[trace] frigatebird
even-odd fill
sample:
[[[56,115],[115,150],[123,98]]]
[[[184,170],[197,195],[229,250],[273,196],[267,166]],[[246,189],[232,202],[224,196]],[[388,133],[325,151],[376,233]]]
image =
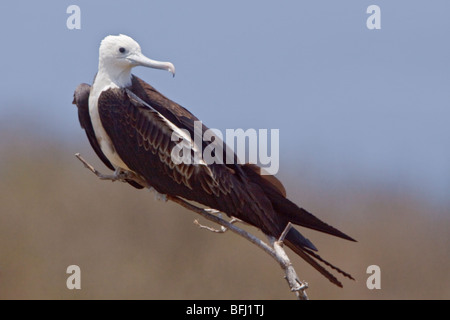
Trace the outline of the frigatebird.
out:
[[[312,229],[345,239],[355,241],[349,236],[322,221],[287,198],[285,189],[280,181],[273,176],[262,174],[260,167],[254,164],[228,163],[195,163],[175,162],[171,153],[176,144],[172,137],[175,131],[180,136],[187,132],[194,136],[194,122],[199,121],[191,112],[166,97],[151,86],[131,73],[132,67],[139,66],[166,70],[175,75],[175,69],[173,63],[155,61],[143,55],[139,44],[129,36],[120,34],[116,36],[110,35],[102,40],[99,50],[99,61],[98,70],[92,86],[82,83],[75,90],[73,103],[78,107],[79,120],[93,149],[106,166],[117,173],[122,170],[131,171],[162,195],[170,195],[193,201],[241,220],[260,229],[266,235],[279,238],[289,223]],[[295,228],[290,228],[284,239],[285,244],[337,286],[342,287],[342,283],[324,267],[321,262],[349,278],[353,279],[351,275],[334,266],[320,257],[316,252],[317,248]],[[127,180],[129,184],[141,190],[144,186],[133,180]],[[199,152],[206,146],[202,143],[195,152]],[[205,131],[209,129],[204,125],[201,130]]]

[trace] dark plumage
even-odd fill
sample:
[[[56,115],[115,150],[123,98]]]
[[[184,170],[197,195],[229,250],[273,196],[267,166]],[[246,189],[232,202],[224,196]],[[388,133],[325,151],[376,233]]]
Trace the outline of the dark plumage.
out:
[[[141,176],[160,193],[178,196],[188,200],[192,200],[240,219],[262,230],[265,234],[278,238],[289,222],[298,225],[330,234],[345,239],[355,241],[350,237],[325,223],[287,199],[284,187],[275,177],[261,175],[257,165],[221,164],[200,165],[196,164],[173,164],[170,153],[177,142],[171,141],[172,128],[168,123],[187,131],[194,137],[194,121],[199,120],[187,110],[164,96],[139,78],[132,76],[131,85],[125,88],[108,89],[102,92],[98,100],[98,109],[102,125],[113,143],[117,153],[126,165],[133,171]],[[295,229],[291,228],[285,239],[285,244],[310,264],[333,283],[341,287],[341,283],[318,262],[322,262],[349,278],[353,279],[350,275],[327,262],[315,253],[316,247]],[[74,96],[74,102],[77,106],[80,123],[86,133],[91,145],[96,153],[109,169],[116,170],[101,149],[95,135],[90,118],[88,102],[90,85],[82,84],[77,87]],[[136,188],[143,188],[133,181],[127,181]],[[209,129],[203,125],[203,131]]]

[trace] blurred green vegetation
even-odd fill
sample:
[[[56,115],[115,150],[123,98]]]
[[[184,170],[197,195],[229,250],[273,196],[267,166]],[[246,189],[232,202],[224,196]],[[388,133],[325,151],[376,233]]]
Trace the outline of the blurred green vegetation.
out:
[[[78,151],[101,171],[107,172],[91,150],[85,137],[80,134],[80,145],[66,144],[56,138],[41,138],[31,135],[3,132],[0,141],[0,299],[293,299],[279,266],[264,252],[232,233],[216,234],[197,228],[192,222],[199,216],[174,204],[157,201],[149,191],[139,191],[125,184],[100,181],[73,156]],[[317,181],[302,168],[292,167],[294,174],[284,179],[289,198],[360,241],[353,243],[312,231],[301,229],[317,246],[321,256],[352,274],[358,281],[343,279],[344,289],[337,288],[294,254],[289,252],[297,272],[310,286],[308,293],[311,299],[450,299],[450,208],[436,206],[405,192],[365,182],[349,181],[331,186]],[[81,267],[81,290],[67,290],[66,285],[66,268],[73,263]],[[368,290],[366,286],[366,268],[373,263],[381,267],[381,290]],[[212,223],[199,219],[206,226]]]

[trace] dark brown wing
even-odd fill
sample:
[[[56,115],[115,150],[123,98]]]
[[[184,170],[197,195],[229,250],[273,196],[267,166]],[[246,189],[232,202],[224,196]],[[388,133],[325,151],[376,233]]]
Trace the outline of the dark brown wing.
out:
[[[236,177],[240,178],[240,183],[254,189],[252,194],[259,194],[258,202],[269,201],[271,210],[277,211],[275,215],[284,216],[290,222],[340,237],[349,240],[353,240],[352,238],[323,222],[307,211],[301,208],[286,198],[286,192],[281,182],[273,176],[260,174],[261,168],[255,165],[248,164],[244,165],[238,165],[236,159],[236,155],[233,156],[235,161],[231,164],[228,163],[217,166],[218,172],[226,168],[235,173]],[[187,130],[194,138],[195,132],[193,123],[199,119],[183,107],[164,96],[150,85],[133,75],[131,88],[133,93],[153,109],[163,116],[176,126]],[[208,129],[203,123],[202,125],[202,134]],[[222,150],[226,149],[224,142]],[[203,142],[202,136],[199,140]],[[200,147],[205,148],[204,144]]]
[[[130,169],[142,176],[160,193],[175,195],[194,201],[236,217],[257,227],[267,234],[272,235],[281,234],[287,222],[283,217],[274,214],[271,204],[264,196],[262,189],[248,181],[245,175],[239,175],[233,170],[222,164],[189,164],[176,164],[172,159],[171,153],[178,141],[172,141],[172,133],[178,129],[187,129],[183,125],[179,128],[151,106],[138,97],[128,89],[110,89],[105,91],[100,95],[98,105],[100,117],[104,128],[111,139],[118,154]],[[190,157],[194,158],[194,151]]]
[[[197,133],[194,129],[194,122],[200,120],[193,115],[190,111],[173,101],[169,99],[162,94],[149,84],[134,75],[132,77],[132,84],[131,86],[133,93],[171,122],[176,126],[188,130],[192,137],[194,138]],[[232,163],[225,163],[226,166],[236,172],[237,174],[244,175],[238,163],[236,155],[232,152],[234,158]],[[204,149],[207,143],[202,139],[204,134],[208,127],[202,123],[201,137],[197,137],[198,141],[202,141],[202,148]],[[225,152],[227,147],[225,143],[222,142],[222,150]],[[225,160],[225,154],[221,155]]]
[[[85,83],[81,83],[83,84],[78,85],[74,93],[74,98],[72,103],[76,105],[78,109],[78,116],[81,127],[84,129],[91,146],[97,155],[108,168],[114,171],[115,169],[114,167],[104,154],[101,149],[96,138],[94,130],[92,124],[89,112],[89,97],[91,86]],[[144,188],[142,186],[133,181],[127,181],[128,183],[136,188],[140,189]]]

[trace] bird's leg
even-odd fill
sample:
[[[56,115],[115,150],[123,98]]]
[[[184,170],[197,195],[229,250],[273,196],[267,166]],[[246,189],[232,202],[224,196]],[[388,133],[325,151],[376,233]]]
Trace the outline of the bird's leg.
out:
[[[166,202],[168,201],[167,196],[166,194],[159,193],[157,190],[152,187],[149,187],[150,192],[154,192],[155,199],[161,201]]]
[[[122,169],[118,167],[115,171],[113,175],[114,179],[113,181],[118,181],[125,182],[125,181],[128,177],[128,173]]]
[[[126,170],[118,168],[115,170],[114,174],[110,175],[103,174],[97,170],[90,164],[78,153],[74,154],[84,165],[88,169],[98,177],[99,179],[104,180],[116,181],[127,182],[130,180],[134,181],[147,188],[151,188],[147,181],[142,177],[131,171]]]
[[[127,180],[131,180],[137,182],[143,186],[147,187],[151,191],[155,192],[155,199],[160,200],[166,202],[168,202],[167,195],[159,193],[152,187],[140,176],[131,171],[126,170],[119,168],[115,170],[114,174],[110,175],[102,174],[91,165],[78,153],[74,154],[84,165],[88,169],[98,177],[99,179],[104,180],[127,182]]]
[[[118,170],[120,169],[117,169],[113,175],[106,175],[101,173],[97,170],[91,165],[78,153],[75,154],[75,155],[84,165],[84,166],[97,176],[99,179],[104,180],[108,180],[113,181],[122,180],[120,176],[119,178],[119,174]]]

